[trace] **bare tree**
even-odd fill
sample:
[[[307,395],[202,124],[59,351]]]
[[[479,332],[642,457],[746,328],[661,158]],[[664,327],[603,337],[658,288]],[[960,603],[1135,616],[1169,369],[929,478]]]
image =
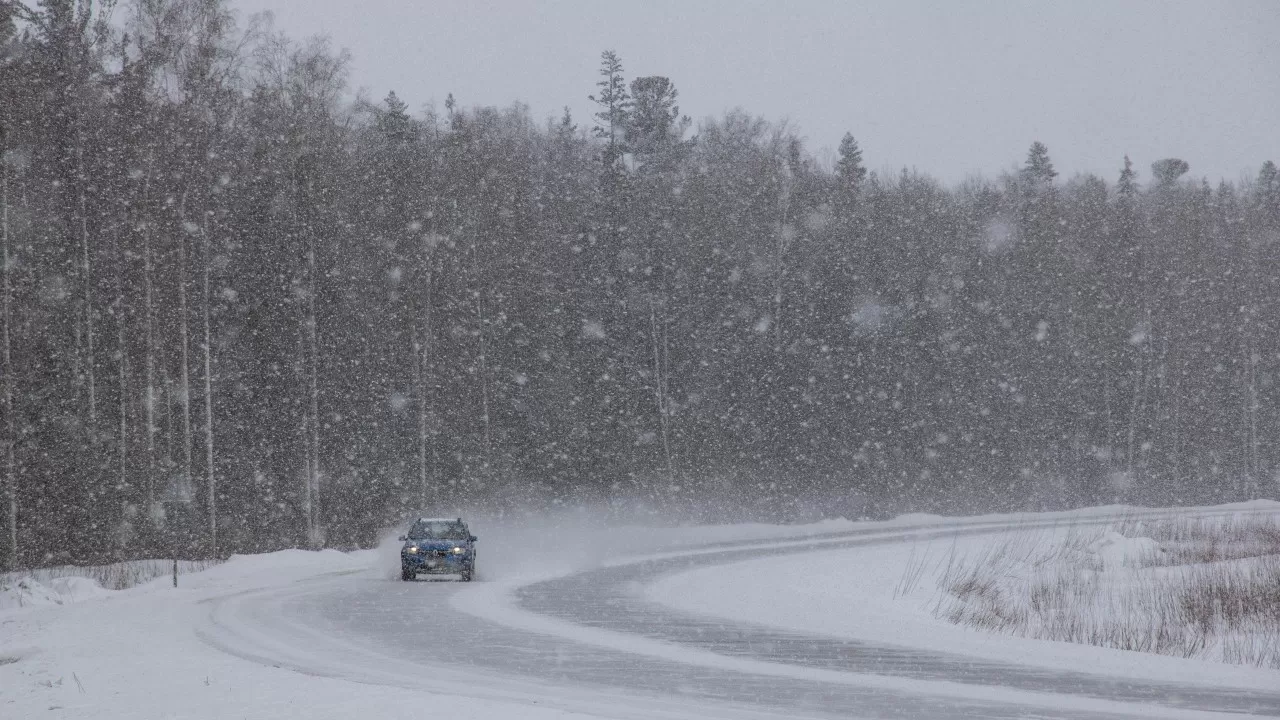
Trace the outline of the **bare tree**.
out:
[[[119,393],[118,402],[117,474],[116,487],[120,504],[119,517],[120,524],[116,538],[116,550],[118,557],[122,560],[128,538],[126,531],[128,496],[126,490],[128,485],[128,377],[127,314],[124,275],[128,263],[120,237],[120,231],[117,227],[112,233],[116,256],[115,291],[116,297],[109,308],[116,318],[117,365]]]
[[[144,290],[144,344],[145,382],[146,386],[144,398],[145,412],[145,435],[147,458],[147,470],[145,480],[146,513],[154,521],[158,516],[156,485],[158,459],[155,438],[158,429],[156,417],[156,405],[158,398],[156,378],[156,353],[152,247],[151,243],[154,224],[149,217],[141,221],[141,231],[143,246]],[[149,158],[142,197],[146,198],[151,176],[151,163]]]
[[[8,533],[8,543],[5,566],[12,570],[17,568],[18,556],[17,522],[18,518],[18,482],[15,456],[16,434],[13,405],[14,389],[14,380],[11,347],[11,278],[9,207],[9,177],[6,153],[8,133],[5,123],[0,121],[0,242],[3,252],[1,257],[3,277],[3,369],[4,379],[3,398],[6,436],[5,441],[6,526]]]
[[[670,402],[668,393],[669,343],[669,332],[666,326],[665,313],[660,324],[659,317],[658,302],[650,296],[650,330],[652,350],[652,371],[654,380],[653,384],[668,483],[674,483],[675,475],[669,428],[670,422]]]
[[[785,127],[776,130],[769,148],[776,168],[777,186],[777,222],[774,265],[773,322],[775,351],[781,351],[783,340],[783,313],[785,296],[788,254],[795,241],[797,231],[792,223],[792,209],[795,181],[795,171],[785,154]]]
[[[177,235],[178,249],[178,259],[175,274],[179,300],[180,369],[179,378],[180,385],[179,396],[182,409],[182,468],[179,495],[189,497],[192,489],[193,475],[193,438],[190,402],[191,397],[189,372],[190,354],[190,335],[187,290],[188,277],[187,236],[198,230],[198,226],[186,219],[185,208],[187,198],[185,194],[179,204],[178,214],[180,225]]]
[[[88,226],[87,189],[87,176],[84,161],[84,145],[85,141],[83,131],[76,131],[77,144],[75,150],[77,167],[78,187],[78,222],[82,265],[83,315],[87,360],[85,365],[88,399],[88,419],[90,436],[96,443],[97,423],[97,410],[95,372],[94,321],[95,310],[93,300],[93,277]]]
[[[349,56],[345,52],[332,54],[326,40],[319,37],[295,49],[283,36],[267,37],[257,51],[259,87],[287,129],[283,131],[289,151],[287,199],[291,232],[302,250],[300,299],[299,332],[305,342],[300,347],[301,363],[306,373],[304,435],[306,475],[303,498],[307,542],[314,547],[324,545],[325,534],[322,522],[320,453],[319,376],[320,355],[317,302],[321,272],[318,261],[321,227],[313,217],[320,209],[317,189],[318,175],[323,169],[322,159],[336,129],[333,117],[343,89]]]
[[[418,405],[418,470],[422,509],[427,508],[432,489],[429,480],[429,466],[428,455],[431,430],[430,423],[431,414],[429,386],[435,340],[433,321],[433,293],[435,250],[441,239],[433,234],[428,234],[424,239],[422,248],[424,271],[422,283],[423,297],[420,328],[416,312],[413,321],[413,342],[415,353],[415,382]]]
[[[319,401],[318,378],[319,347],[317,338],[316,293],[317,289],[316,244],[314,231],[308,227],[307,276],[308,281],[306,330],[309,347],[309,386],[308,391],[310,426],[309,449],[309,483],[311,491],[310,543],[317,548],[325,543],[321,519],[321,481],[319,469],[319,431],[320,421],[318,409]]]
[[[481,276],[475,215],[473,210],[469,219],[474,278],[478,286],[473,291],[477,324],[478,346],[478,378],[481,394],[481,414],[483,437],[484,468],[486,477],[492,467],[491,457],[492,443],[488,371],[488,335],[487,331],[488,321],[485,314],[484,293],[480,283]]]
[[[218,553],[217,495],[217,489],[214,460],[213,403],[211,360],[212,352],[210,321],[210,274],[211,262],[209,237],[210,233],[210,217],[213,211],[206,211],[202,230],[203,266],[203,341],[202,346],[204,370],[205,447],[206,455],[207,495],[206,499],[209,530],[209,550],[212,556],[217,557]]]

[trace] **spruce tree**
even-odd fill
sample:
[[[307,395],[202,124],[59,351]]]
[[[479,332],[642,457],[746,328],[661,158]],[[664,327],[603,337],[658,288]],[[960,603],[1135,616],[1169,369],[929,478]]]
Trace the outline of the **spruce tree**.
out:
[[[602,51],[599,73],[602,79],[596,84],[600,89],[597,94],[588,97],[601,108],[594,115],[597,121],[594,131],[596,137],[604,139],[606,144],[602,159],[605,167],[612,167],[625,151],[625,137],[632,106],[632,101],[624,78],[622,61],[613,50]]]
[[[850,132],[846,132],[841,141],[838,150],[838,159],[836,165],[836,174],[843,192],[850,195],[856,195],[867,175],[867,171],[863,163],[863,154],[858,144]]]
[[[678,91],[668,78],[660,76],[637,77],[631,84],[631,106],[625,136],[628,150],[647,160],[651,160],[679,142],[689,123],[688,118],[682,118],[677,104]]]

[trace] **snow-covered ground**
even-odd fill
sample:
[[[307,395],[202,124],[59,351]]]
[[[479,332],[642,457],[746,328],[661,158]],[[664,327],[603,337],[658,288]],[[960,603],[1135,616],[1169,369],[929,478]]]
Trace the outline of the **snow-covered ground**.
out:
[[[348,720],[352,717],[397,717],[415,708],[429,707],[432,715],[461,720],[500,718],[631,718],[633,711],[578,713],[559,706],[542,708],[537,699],[506,700],[350,682],[268,666],[216,650],[197,633],[208,624],[210,604],[217,599],[261,589],[287,587],[337,573],[355,573],[370,582],[398,575],[398,543],[387,541],[380,549],[348,553],[292,550],[252,556],[238,556],[210,569],[182,576],[177,590],[166,576],[124,591],[105,590],[90,579],[58,573],[36,573],[42,580],[12,576],[0,591],[0,718],[294,718]],[[749,525],[690,528],[607,527],[595,518],[569,518],[472,525],[481,538],[480,579],[514,576],[538,558],[538,576],[567,572],[633,551],[651,551],[704,543],[836,532],[854,527],[848,521],[829,521],[801,527]],[[583,700],[580,705],[601,708],[604,703]]]
[[[301,582],[324,573],[366,571],[381,559],[375,550],[356,553],[285,551],[265,555],[237,557],[215,568],[183,578],[182,587],[174,590],[165,578],[124,592],[99,591],[88,601],[68,605],[27,607],[0,612],[0,718],[21,718],[308,718],[312,720],[348,720],[353,717],[399,717],[415,707],[430,707],[432,715],[460,720],[499,718],[588,718],[593,716],[481,698],[452,696],[333,680],[259,664],[218,651],[202,641],[195,631],[206,623],[209,599],[239,592]]]
[[[173,578],[174,564],[172,560],[150,559],[129,561],[97,566],[57,566],[40,568],[32,571],[0,573],[0,610],[35,605],[57,605],[76,602],[100,595],[105,591],[127,589],[161,577]],[[204,570],[217,563],[209,561],[177,561],[177,573],[183,575]]]
[[[86,577],[73,575],[60,576],[42,581],[30,576],[21,576],[15,573],[13,577],[0,579],[0,611],[8,609],[45,605],[60,605],[108,595],[110,591],[105,589],[96,581]]]
[[[1158,544],[1147,538],[1125,538],[1086,518],[1107,517],[1108,513],[1080,512],[1078,523],[1068,514],[1060,526],[1029,529],[999,529],[989,533],[812,552],[784,557],[755,559],[670,575],[644,589],[646,599],[693,613],[770,626],[879,643],[932,650],[1058,670],[1101,673],[1116,677],[1216,684],[1226,687],[1272,690],[1280,686],[1280,671],[1091,646],[1018,637],[951,623],[938,610],[950,601],[943,586],[948,570],[964,559],[982,558],[997,548],[1020,545],[1033,555],[1036,548],[1052,548],[1074,534],[1090,536],[1094,557],[1116,583],[1122,574],[1131,571],[1125,563],[1155,550]],[[1280,503],[1257,502],[1202,510],[1218,514],[1235,511],[1280,512]],[[1128,514],[1121,511],[1111,514],[1117,522]],[[1133,609],[1116,606],[1117,613]]]
[[[642,565],[645,559],[686,557],[759,547],[774,553],[815,543],[818,549],[673,574],[627,592],[697,613],[830,635],[867,639],[1046,667],[1159,680],[1193,678],[1198,684],[1275,692],[1280,673],[979,633],[938,621],[929,610],[928,576],[912,571],[950,547],[983,542],[983,537],[902,541],[947,524],[971,531],[1029,521],[1071,520],[1091,513],[951,519],[917,516],[881,523],[829,522],[806,526],[747,525],[705,528],[612,527],[591,519],[472,524],[480,538],[479,581],[470,585],[395,581],[396,543],[356,553],[292,551],[235,557],[216,567],[184,576],[177,590],[166,577],[123,591],[108,591],[71,577],[7,588],[8,603],[0,605],[0,718],[309,718],[392,717],[419,710],[459,720],[498,718],[737,718],[778,716],[777,708],[689,696],[668,697],[610,682],[584,685],[580,678],[555,676],[558,668],[601,666],[632,655],[650,660],[627,665],[637,671],[676,669],[681,694],[704,682],[732,683],[747,677],[740,694],[749,697],[753,684],[773,676],[801,688],[828,682],[850,688],[847,696],[880,703],[877,716],[905,698],[944,697],[917,701],[920,708],[960,707],[956,717],[986,717],[981,702],[1036,703],[1047,717],[1083,717],[1095,712],[1157,717],[1205,717],[1203,711],[1162,708],[1135,713],[1127,703],[1071,698],[1071,713],[1051,714],[1060,701],[1029,693],[948,682],[924,682],[793,667],[757,659],[735,659],[532,613],[518,603],[518,594],[533,582],[589,570]],[[491,667],[460,667],[456,660],[431,667],[436,650],[408,638],[389,648],[405,613],[429,612],[463,628],[492,657],[527,655],[543,679],[501,676]],[[823,706],[821,698],[792,716],[857,715],[847,706]],[[886,544],[824,550],[822,545],[884,537]],[[577,647],[596,647],[598,655],[574,655]],[[731,684],[720,695],[739,696]]]

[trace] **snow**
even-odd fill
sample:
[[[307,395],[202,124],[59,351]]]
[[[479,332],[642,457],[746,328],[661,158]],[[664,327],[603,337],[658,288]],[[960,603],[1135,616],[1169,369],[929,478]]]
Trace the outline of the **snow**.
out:
[[[880,690],[948,697],[960,702],[1000,701],[1035,706],[1060,708],[1066,703],[1079,711],[1103,713],[1138,712],[1145,715],[1142,710],[1126,704],[1088,698],[1073,698],[1068,701],[1039,693],[1002,688],[995,692],[989,687],[945,681],[919,680],[877,675],[857,674],[740,658],[680,647],[671,644],[632,635],[597,629],[535,614],[519,609],[513,600],[513,592],[521,583],[517,581],[470,588],[454,597],[453,604],[455,609],[519,629],[566,638],[585,644],[697,666],[801,680],[813,680]],[[1152,708],[1149,715],[1167,720],[1183,717],[1204,717],[1199,713],[1174,710],[1169,708]],[[773,611],[807,613],[805,609],[792,605],[779,605]],[[744,578],[745,584],[783,588],[772,583],[760,583],[759,576]]]
[[[415,708],[430,707],[432,715],[464,720],[519,717],[532,720],[664,717],[680,718],[706,717],[706,707],[696,712],[645,704],[611,708],[611,703],[575,696],[559,701],[522,694],[518,700],[502,699],[504,692],[481,697],[347,681],[269,666],[219,651],[200,638],[201,629],[209,625],[212,602],[267,589],[290,588],[335,575],[359,575],[362,583],[395,575],[399,543],[389,539],[377,550],[353,552],[288,550],[260,555],[239,555],[216,567],[181,577],[179,589],[166,577],[124,591],[107,591],[85,578],[62,578],[49,584],[27,581],[20,590],[4,590],[0,607],[0,719],[38,717],[113,720],[117,718],[307,718],[311,720],[348,720],[352,717],[397,717]],[[512,523],[500,530],[476,521],[489,576],[502,576],[552,545],[560,546],[558,573],[591,566],[630,547],[655,549],[689,544],[848,530],[848,521],[830,521],[805,527],[757,525],[669,528],[564,525],[553,535],[531,524]],[[583,713],[564,706],[568,703],[591,709]]]
[[[210,718],[308,718],[312,720],[348,720],[352,717],[397,717],[416,707],[430,706],[432,714],[460,720],[519,717],[533,719],[589,720],[597,716],[483,698],[466,698],[333,680],[255,663],[214,650],[194,632],[206,621],[209,601],[220,596],[299,583],[328,573],[364,571],[377,563],[378,550],[350,553],[293,550],[232,558],[221,566],[183,578],[182,587],[175,589],[164,578],[127,591],[98,591],[97,599],[110,602],[82,602],[72,605],[8,607],[0,613],[0,718]]]
[[[0,608],[0,717],[97,718],[306,718],[319,720],[398,716],[421,707],[456,720],[500,718],[561,719],[754,717],[753,711],[614,695],[609,692],[520,686],[515,680],[490,679],[459,691],[379,680],[382,676],[409,678],[416,670],[393,658],[356,650],[325,637],[332,644],[280,649],[298,658],[314,652],[313,664],[273,663],[252,649],[282,643],[283,634],[254,635],[250,625],[235,625],[238,599],[269,594],[283,603],[333,583],[385,583],[395,572],[397,528],[379,550],[352,552],[293,550],[233,557],[223,564],[182,577],[176,590],[167,576],[124,591],[108,591],[83,578],[67,577],[6,588]],[[851,549],[814,550],[786,557],[788,562],[753,560],[668,576],[635,592],[662,603],[719,617],[1043,666],[1160,679],[1188,679],[1230,687],[1272,690],[1280,681],[1279,673],[975,633],[934,620],[919,589],[902,593],[904,570],[955,545],[982,542],[982,537],[949,540],[901,540]],[[505,625],[686,664],[983,701],[991,700],[992,688],[946,682],[859,675],[719,655],[532,614],[513,603],[514,590],[539,578],[654,558],[715,552],[719,543],[772,548],[848,541],[837,534],[856,528],[886,539],[922,533],[941,523],[972,529],[1027,520],[1008,515],[946,520],[924,515],[871,524],[836,520],[802,526],[611,527],[606,523],[558,523],[554,534],[530,520],[499,525],[476,519],[472,524],[482,541],[481,580],[452,593],[451,609]],[[1044,707],[1062,700],[1001,688],[1000,698]],[[1101,712],[1134,708],[1109,701],[1069,698],[1072,707]],[[1140,543],[1110,542],[1097,550],[1122,558],[1147,550]],[[556,566],[533,566],[529,558],[545,556],[555,548]],[[1200,714],[1160,708],[1155,717],[1192,717]],[[1062,512],[1037,518],[1071,518]]]
[[[755,559],[669,575],[643,590],[647,599],[692,613],[810,633],[839,636],[867,642],[932,650],[1056,670],[1106,674],[1114,677],[1210,684],[1234,688],[1271,691],[1280,686],[1279,671],[1002,635],[955,625],[934,616],[939,594],[937,583],[951,556],[980,555],[1007,532],[1025,532],[1029,543],[1046,543],[1087,524],[1084,514],[1079,522],[1035,532],[1002,529],[979,535],[828,550],[788,556],[784,564],[773,558]],[[1089,548],[1110,568],[1121,566],[1160,548],[1150,538],[1130,538],[1107,532]],[[1276,512],[1278,504],[1264,501],[1212,508],[1218,512],[1252,509]]]
[[[1137,566],[1143,559],[1163,552],[1163,548],[1155,540],[1145,537],[1129,538],[1113,530],[1106,530],[1100,538],[1089,544],[1088,551],[1097,557],[1106,570],[1115,570],[1120,568]]]
[[[22,577],[0,582],[0,610],[43,605],[60,605],[110,595],[110,591],[104,589],[94,581],[83,577],[68,576],[55,578],[43,583],[31,577]]]

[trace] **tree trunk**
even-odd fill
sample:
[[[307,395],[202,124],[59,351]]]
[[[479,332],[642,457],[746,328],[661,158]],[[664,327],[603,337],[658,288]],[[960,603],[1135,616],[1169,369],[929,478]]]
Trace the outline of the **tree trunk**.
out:
[[[471,223],[473,267],[477,289],[475,293],[479,346],[479,381],[481,390],[484,461],[485,477],[491,469],[491,421],[489,407],[489,398],[487,378],[487,347],[486,328],[487,322],[484,309],[483,294],[480,283],[480,266],[478,258],[478,242],[476,236],[474,214],[472,214]]]
[[[178,257],[177,280],[179,295],[180,356],[181,360],[180,377],[180,398],[182,409],[182,440],[183,464],[178,498],[183,502],[189,501],[193,483],[193,437],[190,407],[189,348],[189,327],[187,289],[187,260],[186,249],[189,224],[185,221],[185,213],[180,206],[179,214],[181,225],[178,234]]]
[[[318,411],[318,343],[316,310],[317,266],[315,235],[309,225],[305,229],[308,241],[307,264],[308,287],[307,298],[307,318],[305,324],[309,347],[309,403],[310,429],[308,462],[311,503],[310,534],[309,541],[312,547],[321,547],[324,542],[321,518],[321,479],[319,467],[319,429],[320,421]]]
[[[175,424],[173,404],[173,380],[165,367],[162,371],[162,379],[163,395],[165,403],[165,417],[166,423],[165,434],[164,460],[163,465],[167,471],[176,466],[174,459]]]
[[[302,406],[302,417],[298,429],[303,465],[303,480],[302,509],[304,525],[304,544],[310,546],[315,533],[313,525],[314,517],[312,510],[313,495],[311,461],[310,426],[310,412],[309,407],[305,402]],[[296,334],[298,362],[295,366],[295,378],[298,382],[298,386],[304,396],[306,395],[307,382],[306,361],[306,346],[302,323],[298,323]]]
[[[95,367],[93,291],[92,269],[87,222],[86,178],[83,157],[84,133],[77,133],[77,156],[79,224],[82,260],[84,316],[86,334],[85,338],[87,355],[86,372],[88,399],[88,421],[91,441],[97,443],[97,421]]]
[[[774,306],[774,341],[775,351],[781,351],[783,339],[782,321],[785,275],[785,257],[791,243],[787,236],[788,232],[788,222],[791,199],[791,183],[790,178],[785,178],[779,200],[779,219],[776,243],[775,274],[775,282],[773,302]]]
[[[302,212],[300,187],[304,181],[299,178],[298,158],[294,158],[290,178],[292,225],[295,231],[304,235],[307,246],[305,257],[305,269],[307,284],[306,303],[299,333],[299,349],[306,380],[303,435],[306,476],[304,494],[304,507],[307,545],[316,549],[324,544],[321,521],[321,494],[319,465],[318,362],[318,343],[316,309],[317,275],[317,258],[315,236],[309,220]]]
[[[148,221],[143,228],[143,246],[145,313],[144,317],[145,333],[145,371],[146,377],[145,406],[147,469],[145,484],[146,511],[154,522],[158,515],[156,491],[157,469],[157,455],[155,437],[158,430],[156,418],[156,404],[158,400],[156,378],[155,335],[154,327],[155,323],[152,256],[151,251],[151,226]]]
[[[1257,445],[1257,412],[1258,408],[1257,369],[1258,355],[1254,328],[1257,321],[1256,269],[1258,265],[1257,257],[1248,257],[1248,270],[1245,274],[1244,287],[1243,319],[1241,333],[1241,348],[1243,355],[1244,383],[1241,412],[1241,441],[1243,460],[1243,477],[1238,482],[1238,500],[1250,499],[1259,469]]]
[[[0,126],[0,241],[2,245],[3,299],[3,373],[4,377],[3,400],[5,420],[5,469],[7,550],[4,566],[11,571],[18,568],[18,549],[17,528],[18,510],[16,461],[15,457],[16,433],[13,404],[14,390],[14,381],[11,350],[11,273],[9,225],[8,168],[4,159],[7,146],[4,142],[6,129]]]
[[[479,331],[479,381],[481,390],[484,455],[484,463],[486,470],[490,467],[491,439],[491,420],[489,408],[489,396],[487,382],[487,342],[485,329],[486,321],[481,293],[477,292],[476,297],[476,303]]]
[[[415,364],[418,401],[418,448],[419,480],[421,496],[420,510],[426,511],[429,502],[428,459],[429,436],[428,415],[428,381],[433,340],[431,284],[433,280],[433,274],[430,266],[431,258],[429,254],[425,282],[425,292],[426,296],[423,311],[423,326],[421,336],[418,335],[416,318],[414,319],[416,360]]]
[[[1247,340],[1246,346],[1247,390],[1245,414],[1246,426],[1246,476],[1241,500],[1251,499],[1260,472],[1258,430],[1258,401],[1257,374],[1258,354],[1254,346],[1254,340],[1251,335]]]
[[[1145,366],[1146,344],[1150,339],[1143,339],[1142,345],[1136,349],[1137,355],[1136,360],[1137,364],[1132,375],[1132,393],[1129,412],[1127,435],[1126,464],[1126,473],[1130,482],[1134,482],[1138,415],[1140,404],[1146,382],[1146,370]]]
[[[149,217],[141,221],[143,250],[144,288],[145,381],[146,385],[144,398],[146,458],[146,470],[144,479],[145,511],[149,522],[154,526],[158,517],[157,500],[156,496],[157,462],[155,435],[157,431],[155,406],[157,401],[155,344],[154,327],[154,300],[151,240],[152,221]],[[144,204],[149,196],[149,189],[154,157],[149,154],[143,188],[139,202]]]
[[[125,546],[128,540],[123,531],[126,520],[129,495],[126,491],[128,486],[128,354],[126,335],[126,307],[123,275],[126,269],[126,259],[118,229],[113,234],[117,260],[117,270],[115,280],[116,297],[113,303],[117,327],[117,352],[119,356],[117,362],[119,391],[118,404],[118,472],[116,492],[118,492],[120,532],[117,537],[117,560],[125,560]]]
[[[669,409],[666,391],[665,349],[666,341],[665,327],[660,331],[657,316],[656,302],[650,298],[650,309],[651,341],[653,352],[652,365],[654,380],[654,389],[665,461],[668,485],[674,484],[675,475],[669,436]]]
[[[216,479],[214,463],[214,446],[212,402],[213,403],[211,364],[210,297],[210,284],[209,213],[206,211],[202,237],[203,259],[203,345],[204,381],[205,439],[207,487],[207,509],[209,528],[209,548],[211,557],[218,558],[218,539],[216,485]]]
[[[323,544],[323,525],[321,521],[321,480],[319,468],[319,429],[320,421],[318,411],[318,355],[317,322],[315,305],[316,287],[316,257],[314,236],[309,232],[309,245],[308,260],[309,268],[308,313],[307,328],[310,346],[309,389],[309,402],[311,422],[309,467],[311,472],[310,482],[313,487],[312,500],[313,530],[312,545],[318,547]]]

